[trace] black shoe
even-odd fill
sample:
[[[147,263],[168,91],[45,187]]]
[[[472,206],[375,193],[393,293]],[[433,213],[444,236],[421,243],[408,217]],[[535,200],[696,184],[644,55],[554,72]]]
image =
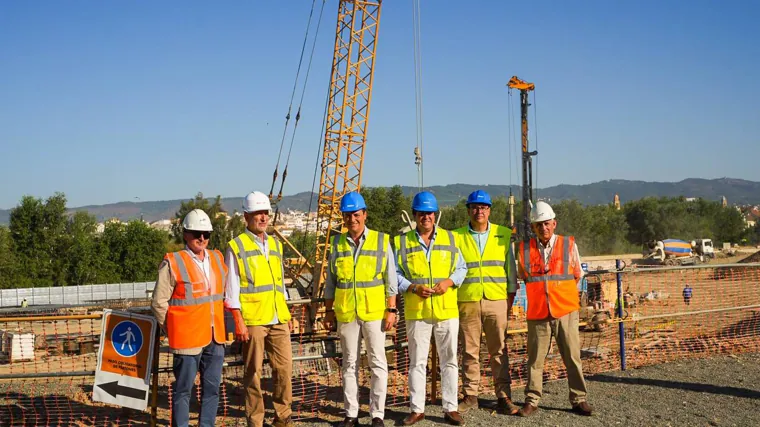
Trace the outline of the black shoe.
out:
[[[337,424],[337,427],[355,427],[360,425],[359,422],[358,418],[356,418],[346,417],[344,420]]]
[[[376,417],[372,419],[371,427],[384,427],[384,420],[380,418]]]

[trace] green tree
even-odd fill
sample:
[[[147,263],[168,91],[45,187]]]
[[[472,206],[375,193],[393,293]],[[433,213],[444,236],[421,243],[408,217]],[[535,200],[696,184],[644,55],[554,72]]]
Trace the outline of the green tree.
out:
[[[389,189],[382,187],[366,187],[362,188],[361,193],[367,205],[368,218],[367,221],[367,227],[374,230],[386,233],[392,236],[398,235],[400,229],[406,225],[401,218],[402,210],[406,210],[411,216],[411,199],[405,196],[400,186],[395,186]]]
[[[14,250],[11,234],[7,227],[0,226],[0,289],[16,288],[19,280],[20,280],[19,273],[18,264]]]
[[[78,211],[68,221],[66,227],[66,233],[61,240],[61,246],[64,252],[67,266],[66,281],[67,285],[77,285],[114,282],[119,279],[116,275],[114,269],[109,266],[106,257],[107,252],[102,250],[102,244],[96,234],[96,218],[84,211]]]
[[[14,245],[18,267],[23,274],[18,283],[21,287],[35,286],[44,287],[51,286],[55,284],[62,285],[65,279],[65,267],[64,254],[60,253],[60,241],[65,231],[67,219],[65,214],[66,208],[66,197],[61,193],[57,193],[45,201],[29,196],[24,196],[19,205],[11,210],[9,228]]]
[[[121,281],[146,281],[155,280],[158,267],[166,251],[166,246],[168,239],[167,233],[154,229],[138,219],[125,224],[110,222],[106,224],[102,237],[103,243],[103,249],[107,251],[107,261],[110,266],[115,269]]]

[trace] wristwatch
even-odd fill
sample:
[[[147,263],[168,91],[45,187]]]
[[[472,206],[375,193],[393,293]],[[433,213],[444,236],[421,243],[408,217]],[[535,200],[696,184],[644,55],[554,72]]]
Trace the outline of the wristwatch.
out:
[[[398,309],[395,307],[388,307],[386,310],[387,312],[394,313],[394,314],[398,313]]]

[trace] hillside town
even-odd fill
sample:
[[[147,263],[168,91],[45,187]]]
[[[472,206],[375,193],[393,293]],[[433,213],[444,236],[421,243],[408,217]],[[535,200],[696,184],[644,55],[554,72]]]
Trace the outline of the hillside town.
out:
[[[287,212],[279,213],[275,224],[284,236],[289,237],[294,232],[315,233],[317,230],[317,212],[305,212],[298,210],[287,210]],[[164,218],[153,222],[143,221],[152,228],[170,233],[173,223],[179,220],[175,218],[170,219]],[[96,229],[96,233],[102,233],[105,229],[106,223],[120,222],[124,224],[128,222],[113,218],[97,224]],[[242,216],[242,213],[235,212],[232,216],[225,212],[220,212],[217,216],[225,216],[228,221],[234,216]]]

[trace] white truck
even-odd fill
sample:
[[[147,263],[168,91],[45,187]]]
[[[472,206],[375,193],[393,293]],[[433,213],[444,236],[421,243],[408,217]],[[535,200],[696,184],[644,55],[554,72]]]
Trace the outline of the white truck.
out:
[[[676,239],[666,239],[659,241],[654,241],[647,243],[644,247],[643,254],[644,258],[652,261],[658,264],[671,266],[682,265],[694,265],[709,261],[709,259],[715,257],[714,248],[711,239],[697,239],[690,242]]]

